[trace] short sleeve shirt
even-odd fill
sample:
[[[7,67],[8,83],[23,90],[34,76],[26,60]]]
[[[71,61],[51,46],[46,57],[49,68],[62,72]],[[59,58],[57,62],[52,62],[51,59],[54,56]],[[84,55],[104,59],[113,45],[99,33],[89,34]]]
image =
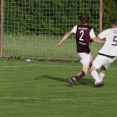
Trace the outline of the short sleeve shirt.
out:
[[[101,39],[104,39],[105,37],[106,40],[104,45],[99,52],[100,53],[111,56],[117,56],[117,28],[111,28],[106,30],[105,30],[98,35]]]
[[[93,29],[93,28],[92,28],[89,34],[91,39],[92,39],[97,36],[95,34]],[[76,27],[75,25],[71,31],[75,34],[76,34],[77,29],[77,25]]]
[[[90,53],[90,48],[89,47],[90,41],[90,37],[92,40],[95,36],[96,38],[93,28],[88,25],[77,25],[79,26],[74,26],[72,30],[71,30],[75,35],[76,33],[76,37],[77,51],[79,53],[84,53],[82,52],[89,53]]]

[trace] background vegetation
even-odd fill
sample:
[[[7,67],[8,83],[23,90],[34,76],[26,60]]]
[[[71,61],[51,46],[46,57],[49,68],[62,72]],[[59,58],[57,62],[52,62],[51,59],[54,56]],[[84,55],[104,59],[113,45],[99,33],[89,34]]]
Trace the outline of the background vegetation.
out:
[[[113,18],[117,18],[117,0],[103,0],[103,29],[109,28],[110,26],[110,22]]]
[[[90,17],[90,25],[94,27],[96,33],[99,33],[99,0],[5,0],[4,11],[4,31],[3,40],[4,38],[3,45],[3,56],[36,56],[46,58],[76,58],[77,56],[76,51],[76,47],[74,35],[70,37],[68,41],[64,43],[62,47],[58,49],[57,50],[56,45],[62,36],[73,27],[73,26],[78,24],[78,15],[82,14],[83,13],[87,13]],[[109,28],[111,19],[117,16],[117,0],[103,0],[103,29]],[[97,53],[98,49],[97,45],[95,46],[92,42],[91,46],[91,50],[94,57]]]
[[[4,26],[4,30],[6,34],[14,32],[15,33],[19,33],[34,34],[38,35],[43,33],[56,35],[60,34],[64,35],[62,34],[68,29],[74,26],[72,25],[74,24],[78,24],[77,18],[79,13],[84,13],[88,11],[88,15],[90,16],[90,24],[95,28],[99,27],[99,4],[99,0],[93,0],[93,2],[89,0],[87,1],[83,1],[81,0],[77,1],[77,5],[76,2],[76,0],[51,0],[23,0],[19,1],[15,0],[5,0],[5,9]],[[117,4],[117,0],[103,0],[103,27],[104,29],[110,27],[110,20],[116,16],[117,16],[117,7],[116,9]],[[91,5],[95,5],[94,7]],[[29,6],[30,4],[30,8]],[[14,10],[15,8],[15,12]]]
[[[49,34],[63,34],[63,32],[66,32],[66,29],[73,27],[73,24],[77,24],[78,23],[77,18],[77,14],[87,12],[91,18],[91,25],[95,28],[99,22],[97,21],[99,20],[98,13],[99,12],[97,8],[99,7],[99,0],[94,0],[95,8],[95,10],[92,6],[92,2],[90,0],[86,0],[83,5],[79,5],[82,4],[82,0],[79,0],[76,5],[76,0],[54,0],[56,1],[50,0],[25,0],[18,0],[20,1],[14,0],[5,0],[5,11],[4,27],[5,33],[10,33],[14,32],[16,33],[20,32],[22,33],[26,32],[28,34],[40,34],[44,33]],[[110,27],[110,20],[116,16],[117,16],[117,10],[116,8],[117,4],[117,0],[103,0],[103,27],[104,29]],[[11,20],[11,15],[13,15],[14,19],[12,18]],[[95,19],[94,21],[93,17],[91,16],[95,16]],[[14,9],[15,7],[15,11],[10,9]],[[22,12],[25,11],[27,12]],[[49,17],[44,17],[47,16]],[[30,4],[30,8],[29,6]],[[29,24],[30,22],[30,26]]]

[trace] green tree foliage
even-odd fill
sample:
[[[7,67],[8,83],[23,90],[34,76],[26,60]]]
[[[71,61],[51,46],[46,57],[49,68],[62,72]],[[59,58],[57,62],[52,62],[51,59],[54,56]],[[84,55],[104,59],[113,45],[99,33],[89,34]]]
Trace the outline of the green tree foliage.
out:
[[[103,0],[103,29],[110,28],[111,26],[110,22],[111,22],[112,19],[117,18],[117,0]]]
[[[8,34],[13,32],[13,33],[37,34],[37,35],[42,34],[46,34],[50,35],[51,34],[56,35],[63,34],[67,31],[72,29],[71,28],[79,23],[78,19],[78,15],[82,14],[83,13],[87,13],[90,17],[90,25],[92,25],[96,30],[98,33],[99,23],[99,1],[97,0],[86,0],[85,2],[81,0],[5,0],[5,8],[4,24],[4,32]],[[116,5],[117,6],[116,0],[104,0],[104,7],[103,11],[104,11],[103,23],[103,27],[106,28],[110,26],[110,22],[111,18],[117,13]]]

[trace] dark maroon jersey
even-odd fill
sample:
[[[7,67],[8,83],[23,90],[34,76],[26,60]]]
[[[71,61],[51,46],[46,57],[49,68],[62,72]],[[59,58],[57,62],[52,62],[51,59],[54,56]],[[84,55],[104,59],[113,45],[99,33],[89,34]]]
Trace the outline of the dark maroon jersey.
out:
[[[80,53],[85,52],[86,53],[90,53],[90,47],[89,49],[90,39],[90,32],[92,28],[93,27],[91,27],[87,25],[78,25],[77,28],[76,34],[76,38],[77,52]]]

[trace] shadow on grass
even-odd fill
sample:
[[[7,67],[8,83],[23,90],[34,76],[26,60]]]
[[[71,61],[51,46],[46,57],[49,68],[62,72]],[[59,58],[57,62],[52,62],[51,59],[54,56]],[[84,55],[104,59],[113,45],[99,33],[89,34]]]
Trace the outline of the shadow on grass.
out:
[[[78,79],[77,83],[83,85],[92,86],[94,82],[94,80],[92,79],[87,78],[83,78],[79,80]]]
[[[92,86],[94,82],[93,79],[85,78],[83,78],[75,82],[75,85],[79,85],[77,84],[83,85]],[[49,75],[42,75],[39,77],[35,78],[35,80],[39,80],[43,78],[45,78],[57,81],[62,82],[68,82],[68,79],[65,79],[57,77],[53,77]],[[68,83],[68,85],[69,85],[69,84]]]
[[[47,75],[41,75],[41,76],[35,79],[36,80],[38,80],[42,78],[45,78],[58,81],[61,82],[67,82],[67,79],[59,78],[58,77],[54,77]]]

